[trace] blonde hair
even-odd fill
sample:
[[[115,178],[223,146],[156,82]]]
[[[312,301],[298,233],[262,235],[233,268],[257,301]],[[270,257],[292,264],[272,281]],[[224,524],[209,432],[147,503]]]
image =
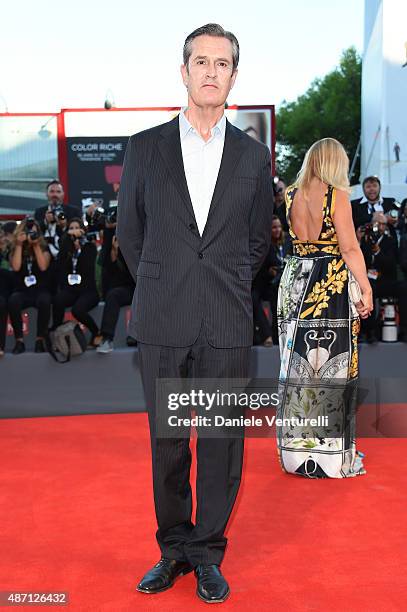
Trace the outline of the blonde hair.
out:
[[[309,149],[304,158],[302,166],[297,175],[295,185],[305,191],[309,188],[312,178],[316,177],[323,182],[336,188],[351,193],[348,175],[349,164],[349,160],[345,150],[341,143],[335,139],[331,138],[324,138],[314,143]]]

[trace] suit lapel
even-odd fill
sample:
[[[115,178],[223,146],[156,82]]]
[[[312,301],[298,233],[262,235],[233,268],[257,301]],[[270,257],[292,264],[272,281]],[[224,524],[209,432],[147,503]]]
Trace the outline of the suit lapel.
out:
[[[161,133],[161,138],[158,143],[159,150],[164,161],[168,169],[176,187],[190,215],[194,221],[195,217],[191,200],[186,179],[182,156],[182,153],[179,130],[179,121],[178,116],[165,125]]]
[[[242,136],[240,131],[227,121],[226,125],[225,140],[221,163],[213,195],[203,235],[204,237],[211,217],[222,196],[224,191],[233,175],[238,162],[247,145],[246,141]]]
[[[186,179],[182,156],[182,152],[179,131],[179,121],[178,116],[163,127],[158,145],[160,153],[168,169],[176,187],[181,197],[192,220],[196,221]],[[206,236],[206,234],[210,219],[228,184],[234,172],[240,158],[247,145],[246,139],[243,138],[241,132],[226,120],[226,129],[224,146],[221,163],[206,223],[202,237]]]

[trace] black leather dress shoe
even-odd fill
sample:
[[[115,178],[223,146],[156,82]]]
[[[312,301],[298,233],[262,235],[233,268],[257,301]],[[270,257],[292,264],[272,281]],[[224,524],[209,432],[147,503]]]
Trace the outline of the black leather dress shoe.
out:
[[[228,584],[222,575],[219,566],[214,564],[212,565],[198,565],[195,569],[195,574],[197,578],[197,593],[198,597],[207,603],[220,603],[226,600],[230,593],[230,590]]]
[[[34,348],[35,353],[42,353],[46,352],[44,341],[42,338],[41,339],[37,339],[35,343],[35,350]]]
[[[166,590],[173,586],[175,579],[192,571],[192,567],[188,563],[181,561],[162,558],[149,572],[148,571],[137,586],[137,591],[144,593],[153,594],[161,592]]]
[[[25,352],[25,345],[23,341],[19,340],[17,340],[14,347],[12,351],[12,354],[17,355],[17,354],[21,354]]]

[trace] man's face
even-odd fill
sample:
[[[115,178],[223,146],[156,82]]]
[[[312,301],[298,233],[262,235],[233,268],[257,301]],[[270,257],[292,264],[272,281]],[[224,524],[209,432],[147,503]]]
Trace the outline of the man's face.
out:
[[[286,187],[285,183],[281,180],[279,180],[276,185],[275,202],[276,206],[279,206],[284,202],[285,198],[285,193]]]
[[[386,231],[387,227],[387,221],[386,216],[382,213],[375,213],[372,218],[372,222],[373,224],[377,223],[378,227],[379,233],[382,234]]]
[[[52,184],[48,189],[47,193],[48,201],[52,203],[54,205],[63,203],[64,196],[64,192],[63,188],[61,184]]]
[[[181,71],[183,80],[188,90],[189,104],[190,102],[199,107],[218,107],[224,105],[237,76],[237,71],[233,72],[232,42],[223,37],[203,35],[194,39],[191,44],[192,52],[189,60],[188,67],[182,64]]]
[[[377,181],[370,180],[365,183],[365,184],[363,188],[364,192],[365,195],[368,200],[372,202],[376,202],[379,198],[380,192],[380,186],[377,182]]]

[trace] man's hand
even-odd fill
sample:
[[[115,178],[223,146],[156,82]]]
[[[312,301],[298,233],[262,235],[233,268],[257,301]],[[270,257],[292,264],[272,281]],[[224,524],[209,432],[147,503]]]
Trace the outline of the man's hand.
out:
[[[20,232],[17,237],[17,243],[21,245],[26,241],[27,241],[27,234],[24,232]]]
[[[371,247],[372,252],[373,254],[377,254],[380,250],[380,248],[379,244],[375,243],[373,243]]]
[[[95,211],[98,206],[96,203],[93,203],[86,208],[86,214],[90,217],[92,217]]]
[[[395,226],[398,222],[398,217],[393,217],[392,215],[388,214],[386,214],[387,223],[390,225]]]

